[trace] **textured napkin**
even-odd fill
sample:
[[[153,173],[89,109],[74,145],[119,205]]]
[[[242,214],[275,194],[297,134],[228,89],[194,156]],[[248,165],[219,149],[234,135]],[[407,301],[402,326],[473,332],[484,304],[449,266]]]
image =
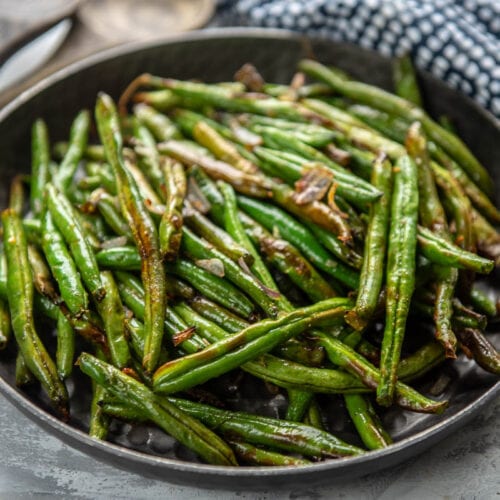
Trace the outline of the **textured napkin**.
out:
[[[500,0],[224,0],[219,3],[218,19],[220,24],[283,28],[358,44],[366,48],[376,50],[386,56],[400,55],[410,53],[416,65],[470,96],[500,119]]]

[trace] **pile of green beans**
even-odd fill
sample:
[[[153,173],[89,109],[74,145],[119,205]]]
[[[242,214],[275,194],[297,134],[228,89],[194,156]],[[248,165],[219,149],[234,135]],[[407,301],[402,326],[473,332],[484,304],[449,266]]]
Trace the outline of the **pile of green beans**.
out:
[[[89,434],[97,439],[106,439],[112,419],[155,424],[209,464],[299,466],[316,461],[352,456],[391,445],[392,439],[384,427],[385,406],[438,415],[447,408],[446,393],[432,399],[408,384],[462,353],[486,371],[500,375],[500,356],[489,339],[487,328],[499,319],[498,302],[475,277],[491,274],[500,263],[499,212],[492,200],[492,180],[458,136],[426,114],[411,61],[404,59],[395,64],[395,95],[352,79],[341,72],[307,59],[299,64],[299,70],[320,82],[285,85],[265,83],[254,68],[247,66],[233,82],[209,84],[142,75],[130,84],[117,104],[105,93],[96,97],[95,126],[87,109],[75,117],[67,142],[52,144],[43,118],[32,124],[32,174],[13,179],[8,206],[2,213],[3,244],[0,249],[0,348],[2,357],[16,356],[16,383],[21,387],[38,382],[62,420],[72,419],[66,382],[83,372],[93,399],[89,411]],[[275,418],[236,410],[232,391],[225,390],[229,379],[243,392],[241,379],[260,388],[260,400],[282,393],[288,404]],[[360,437],[350,444],[332,433],[323,402],[334,398]],[[246,88],[248,70],[262,88]]]

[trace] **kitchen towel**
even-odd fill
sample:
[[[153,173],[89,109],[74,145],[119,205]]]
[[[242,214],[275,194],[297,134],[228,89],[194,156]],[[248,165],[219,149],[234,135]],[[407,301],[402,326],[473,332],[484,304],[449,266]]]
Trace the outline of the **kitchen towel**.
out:
[[[358,44],[368,49],[374,49],[388,57],[410,53],[416,66],[431,73],[451,86],[467,94],[500,119],[500,0],[221,0],[218,6],[218,24],[282,28]]]

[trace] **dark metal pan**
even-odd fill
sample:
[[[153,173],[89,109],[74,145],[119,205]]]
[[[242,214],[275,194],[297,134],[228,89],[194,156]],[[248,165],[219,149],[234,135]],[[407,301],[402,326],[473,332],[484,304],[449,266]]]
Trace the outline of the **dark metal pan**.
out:
[[[363,80],[387,88],[391,86],[390,61],[374,53],[349,45],[323,40],[310,40],[289,32],[247,29],[227,29],[192,33],[160,42],[133,45],[110,50],[72,65],[47,78],[17,98],[0,112],[0,169],[1,175],[0,206],[5,206],[10,179],[21,170],[28,170],[30,162],[29,131],[34,119],[42,115],[47,121],[53,140],[65,139],[73,115],[83,107],[93,108],[97,93],[102,90],[117,97],[129,81],[143,71],[184,79],[195,78],[210,81],[228,80],[244,62],[253,62],[268,81],[289,82],[301,57],[313,55],[323,62],[337,65]],[[154,428],[116,424],[111,433],[111,442],[100,442],[86,436],[88,388],[83,378],[76,377],[70,388],[73,416],[70,425],[62,423],[51,414],[39,390],[21,391],[14,386],[14,355],[8,352],[0,355],[0,390],[10,401],[42,427],[76,448],[121,467],[173,482],[229,489],[287,487],[297,484],[316,484],[373,472],[401,462],[425,450],[453,432],[477,414],[500,393],[500,382],[462,357],[450,369],[453,381],[442,396],[451,399],[450,408],[441,416],[418,415],[391,409],[382,418],[397,442],[385,450],[368,453],[361,457],[327,461],[296,468],[215,467],[199,463],[191,454]],[[446,114],[456,123],[460,134],[495,177],[496,192],[500,193],[500,129],[494,119],[468,99],[425,74],[420,74],[422,88],[429,111],[436,116]],[[261,401],[256,390],[240,395],[246,407],[251,404],[266,413],[277,410],[283,402],[278,394],[271,403]],[[347,439],[356,439],[352,427],[340,414],[330,417],[336,434]],[[424,391],[438,374],[434,373],[416,386]],[[499,289],[498,273],[490,282]],[[498,325],[491,338],[499,342]]]

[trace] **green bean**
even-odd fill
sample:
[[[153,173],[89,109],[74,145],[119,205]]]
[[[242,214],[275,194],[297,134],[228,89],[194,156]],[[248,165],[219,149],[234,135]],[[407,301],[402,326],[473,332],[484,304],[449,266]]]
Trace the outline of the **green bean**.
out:
[[[82,110],[76,117],[71,127],[69,143],[68,148],[53,180],[54,184],[60,191],[65,192],[67,191],[72,181],[80,161],[83,156],[87,143],[90,124],[90,113],[86,110]]]
[[[384,152],[392,159],[396,159],[403,154],[405,154],[405,149],[399,144],[381,135],[361,122],[358,124],[339,121],[335,121],[335,117],[338,112],[336,108],[323,101],[312,99],[304,99],[303,104],[310,109],[320,114],[332,122],[331,126],[337,130],[339,135],[339,139],[355,145],[374,153]]]
[[[133,130],[134,138],[138,141],[134,146],[134,150],[137,155],[139,165],[147,177],[158,194],[162,195],[162,187],[164,183],[164,178],[160,166],[160,156],[156,146],[156,142],[155,138],[148,128],[144,126],[138,121],[134,121],[133,126]]]
[[[319,201],[315,200],[302,204],[298,202],[297,192],[293,190],[285,184],[278,184],[273,187],[273,200],[278,204],[294,215],[305,221],[315,223],[326,230],[334,233],[340,241],[346,244],[350,244],[352,239],[351,229],[344,218],[342,213],[337,209]]]
[[[372,107],[358,104],[355,104],[347,106],[346,110],[354,116],[362,121],[371,128],[381,133],[382,135],[400,143],[404,143],[407,134],[407,130],[410,124],[407,120],[403,120],[402,118],[388,114]]]
[[[224,198],[224,225],[226,230],[233,238],[236,241],[246,249],[252,257],[253,261],[250,266],[255,275],[259,278],[264,285],[269,288],[278,291],[277,287],[271,274],[262,260],[260,256],[250,240],[239,217],[236,197],[235,192],[231,185],[222,182],[218,185]]]
[[[330,298],[336,295],[334,289],[321,276],[311,264],[302,255],[295,247],[283,239],[276,238],[249,218],[243,218],[247,226],[251,237],[259,247],[262,254],[266,256],[267,260],[283,273],[289,276],[293,283],[307,294],[311,301],[315,302],[326,298]]]
[[[100,136],[105,148],[107,158],[112,167],[115,174],[122,211],[131,229],[136,244],[141,255],[142,265],[141,273],[145,288],[145,323],[146,333],[145,352],[143,364],[147,372],[151,373],[155,368],[158,362],[163,334],[166,304],[165,283],[165,275],[162,264],[157,232],[155,225],[141,200],[139,192],[134,180],[124,164],[122,153],[122,140],[118,118],[114,104],[109,96],[101,94],[98,99],[96,106],[96,119]]]
[[[193,287],[222,305],[245,317],[250,317],[254,312],[254,306],[244,294],[228,282],[193,263],[186,260],[178,260],[167,266],[167,271],[187,280]],[[97,260],[100,265],[109,269],[131,271],[140,270],[141,262],[139,254],[134,247],[116,247],[109,249],[103,250],[97,254]]]
[[[193,129],[193,135],[195,140],[212,152],[216,158],[231,165],[241,171],[252,173],[257,170],[256,166],[241,155],[236,147],[229,141],[220,135],[210,124],[205,121],[198,121]]]
[[[169,273],[173,273],[189,282],[193,287],[199,291],[205,296],[213,300],[232,311],[241,316],[247,318],[251,317],[254,313],[254,306],[245,295],[232,285],[225,280],[186,260],[180,259],[166,267]]]
[[[209,379],[222,374],[272,349],[292,337],[301,333],[306,329],[328,320],[334,321],[348,309],[350,303],[348,299],[333,298],[316,304],[308,308],[298,309],[276,320],[267,320],[249,327],[238,334],[226,338],[212,344],[202,351],[168,363],[158,369],[153,378],[153,383],[156,391],[171,393],[191,387]]]
[[[48,268],[44,258],[35,246],[28,244],[28,259],[31,267],[33,278],[35,288],[40,294],[46,296],[54,302],[56,303],[60,301],[60,297],[55,288],[50,271]]]
[[[223,162],[188,151],[179,141],[170,141],[162,146],[162,152],[174,157],[188,166],[198,164],[214,179],[228,182],[240,193],[261,198],[268,198],[273,197],[277,203],[301,218],[317,223],[326,229],[335,232],[341,240],[348,242],[351,238],[349,228],[340,215],[323,203],[316,201],[302,205],[297,204],[295,192],[286,185],[276,183],[272,179],[259,175],[242,172]]]
[[[500,212],[495,206],[493,202],[481,190],[462,169],[459,165],[448,156],[444,151],[431,141],[428,144],[429,152],[437,162],[448,170],[459,183],[475,207],[491,221],[494,223],[500,223]]]
[[[144,352],[144,327],[143,323],[139,321],[136,317],[131,317],[125,319],[125,328],[130,344],[131,351],[140,359],[142,359]],[[163,361],[166,362],[166,359]]]
[[[383,90],[364,83],[344,80],[340,78],[326,67],[314,61],[304,60],[298,64],[300,70],[331,85],[334,90],[349,98],[404,118],[421,121],[426,132],[431,139],[453,157],[480,187],[488,194],[493,193],[493,185],[488,173],[472,154],[465,144],[455,135],[447,131],[429,117],[422,109],[400,97],[393,95]]]
[[[439,123],[443,128],[452,133],[456,133],[457,130],[453,121],[449,116],[443,114],[439,116]]]
[[[275,295],[271,296],[268,289],[250,273],[245,272],[233,261],[224,254],[215,249],[210,245],[195,235],[188,229],[183,228],[183,235],[182,246],[187,255],[194,260],[199,259],[217,259],[221,261],[224,267],[225,276],[233,283],[248,294],[269,316],[275,317],[278,311],[276,303],[277,299]]]
[[[106,414],[101,406],[101,402],[105,393],[106,393],[101,386],[93,382],[92,387],[93,395],[90,410],[89,432],[89,436],[101,440],[105,440],[108,434],[110,420],[109,415]]]
[[[198,354],[185,359],[181,359],[175,360],[161,371],[169,376],[169,371],[172,366],[177,371],[177,365],[183,369],[182,366],[198,366],[203,363],[205,357],[208,359],[215,359],[236,348],[243,344],[266,335],[271,331],[288,326],[295,326],[293,324],[298,322],[311,325],[328,320],[330,314],[333,319],[339,311],[333,310],[329,312],[324,312],[330,305],[334,308],[338,308],[349,303],[349,299],[339,298],[333,298],[305,308],[291,310],[277,320],[265,320],[259,323],[252,325],[241,322],[242,327],[235,336],[228,337],[222,329],[217,328],[213,329],[213,326],[205,322],[204,326],[217,333],[211,335],[211,339],[217,342],[207,348],[206,354]],[[188,313],[191,321],[194,313],[185,307],[178,306],[184,314]],[[163,375],[158,372],[158,376]]]
[[[11,331],[12,333],[10,310],[9,312],[8,304],[2,299],[0,299],[0,351],[5,349],[7,346],[11,337]]]
[[[237,463],[232,451],[227,444],[197,420],[167,401],[161,400],[150,391],[147,387],[108,364],[101,361],[87,353],[82,353],[78,361],[80,369],[103,387],[112,395],[136,407],[166,432],[199,455],[203,460],[216,465],[236,465]]]
[[[102,348],[107,354],[109,350],[106,337],[100,319],[93,312],[89,311],[82,317],[76,317],[71,315],[65,310],[64,305],[60,305],[59,309],[69,320],[76,334],[80,335],[85,340],[93,344],[97,348]]]
[[[203,155],[186,146],[186,144],[180,141],[171,141],[159,145],[160,152],[175,158],[183,163],[188,167],[195,164],[199,165],[212,178],[225,181],[231,184],[237,189],[246,191],[249,195],[261,197],[269,197],[271,186],[260,176],[253,174],[243,172],[222,161],[214,159],[207,155]]]
[[[397,170],[394,175],[394,185],[391,209],[391,218],[388,243],[388,255],[386,277],[387,288],[386,309],[386,322],[383,339],[380,365],[381,379],[377,389],[377,403],[384,405],[389,405],[393,398],[397,377],[397,370],[410,302],[414,287],[415,271],[416,237],[418,206],[417,172],[415,163],[407,156],[403,156],[396,163]]]
[[[170,114],[175,123],[180,130],[183,136],[186,136],[193,140],[193,132],[196,125],[199,121],[207,120],[210,126],[218,130],[222,125],[218,122],[206,117],[205,115],[192,110],[175,108]],[[208,150],[205,145],[200,145],[204,148]]]
[[[24,192],[24,188],[23,184],[26,176],[20,175],[16,175],[13,179],[11,183],[9,195],[9,204],[8,206],[21,216],[22,216],[24,208],[25,200]]]
[[[468,328],[463,329],[456,332],[463,348],[466,348],[471,353],[477,364],[487,371],[499,375],[500,373],[500,354],[486,337],[484,336],[480,330]]]
[[[153,215],[157,212],[161,213],[163,212],[162,201],[150,183],[146,176],[138,166],[137,166],[135,158],[127,154],[124,158],[126,168],[135,182],[139,193],[145,205]]]
[[[472,209],[472,221],[473,227],[472,227],[474,238],[476,241],[480,253],[494,260],[497,267],[500,266],[500,235],[492,225],[480,214],[474,209]]]
[[[144,352],[144,324],[135,317],[125,319],[125,328],[130,342],[130,346],[138,359],[142,359]],[[133,356],[131,360],[132,369],[139,373],[146,383],[150,385],[150,378],[145,378],[142,369]],[[159,364],[163,364],[169,359],[170,355],[164,345],[161,352]],[[180,332],[175,332],[175,335],[184,333],[182,329]]]
[[[289,403],[286,411],[285,420],[297,422],[301,422],[303,419],[307,411],[314,396],[314,394],[308,391],[288,390],[288,397]]]
[[[497,306],[494,300],[486,293],[481,290],[476,286],[472,288],[470,299],[472,304],[475,309],[484,314],[490,317],[496,317],[498,314]]]
[[[22,222],[26,237],[29,243],[34,244],[41,246],[41,221],[37,219],[27,218],[23,218]]]
[[[63,418],[67,418],[68,414],[67,403],[68,397],[66,389],[59,379],[56,368],[40,339],[35,328],[33,314],[33,286],[27,251],[27,245],[21,221],[18,215],[12,209],[7,209],[2,214],[4,247],[7,260],[7,290],[13,330],[17,342],[28,367],[43,386],[53,404]]]
[[[304,164],[292,162],[287,158],[285,158],[274,149],[258,146],[253,151],[259,160],[259,167],[268,175],[272,177],[278,177],[286,181],[287,183],[292,184],[299,180],[309,169],[310,163],[304,163]]]
[[[241,259],[247,264],[251,265],[253,262],[253,257],[248,250],[235,241],[228,233],[213,223],[206,217],[188,203],[185,208],[184,213],[184,217],[188,226],[195,232],[213,245],[218,250],[226,255],[233,260],[237,262]]]
[[[70,376],[72,372],[75,352],[75,333],[71,323],[61,311],[59,310],[57,322],[57,340],[56,361],[57,371],[61,380],[64,380]]]
[[[185,104],[181,98],[168,89],[164,89],[160,90],[138,92],[133,95],[133,102],[140,103],[144,103],[149,105],[161,112],[165,112],[170,111],[173,107]],[[121,97],[120,101],[122,101]]]
[[[303,424],[243,413],[217,409],[211,406],[170,397],[169,400],[191,415],[204,421],[206,425],[215,429],[228,437],[230,443],[237,439],[260,446],[267,446],[271,448],[313,457],[335,457],[363,453],[361,449],[345,443],[328,433]],[[106,401],[103,406],[105,412],[117,418],[140,421],[145,419],[145,415],[135,409],[115,401]]]
[[[370,219],[365,244],[363,266],[361,272],[360,281],[355,308],[346,315],[346,321],[356,329],[361,330],[365,328],[372,317],[376,308],[382,288],[388,235],[392,190],[392,166],[382,153],[376,160],[373,166],[372,183],[377,189],[384,193],[380,199],[372,203],[370,210]]]
[[[419,107],[422,107],[422,100],[415,70],[411,59],[409,55],[406,55],[399,57],[395,60],[393,68],[393,76],[395,88],[395,94]]]
[[[144,294],[144,290],[141,284],[131,275],[121,271],[116,273],[116,277],[118,281],[118,289],[123,302],[134,314],[139,320],[143,321],[145,316]],[[186,330],[188,326],[182,319],[169,308],[166,312],[166,316],[164,324],[165,331],[172,337],[180,331]],[[206,347],[206,343],[202,341],[195,335],[185,339],[179,345],[184,351],[190,353]],[[143,343],[145,346],[145,333]]]
[[[42,245],[44,253],[51,271],[58,284],[61,296],[71,313],[77,316],[81,316],[88,308],[88,298],[75,264],[64,242],[61,234],[55,225],[49,211],[46,211],[42,220]]]
[[[200,191],[201,195],[209,205],[209,210],[211,218],[219,225],[224,225],[224,198],[218,189],[214,181],[206,174],[204,170],[195,165],[190,170],[190,178],[195,184],[196,188]]]
[[[207,328],[212,332],[207,339],[211,341],[223,338],[229,333],[235,333],[240,331],[249,326],[249,323],[215,303],[201,296],[187,297],[189,307],[185,304],[181,303],[176,306],[176,311],[184,318],[187,323],[191,323],[198,324],[198,328]],[[319,366],[323,360],[324,356],[323,349],[311,342],[307,342],[303,339],[299,341],[292,339],[275,349],[275,353],[292,360],[311,366]],[[193,319],[203,322],[200,315],[205,319],[216,324],[219,328],[215,328],[213,324],[204,322],[201,326]]]
[[[180,113],[183,118],[189,115],[188,121],[191,122],[186,132],[188,135],[193,136],[193,131],[197,122],[201,120],[217,132],[217,134],[225,139],[224,143],[232,150],[231,157],[226,161],[229,163],[234,162],[236,168],[241,167],[244,169],[255,170],[256,157],[250,149],[262,143],[262,139],[247,128],[241,125],[237,119],[232,115],[221,115],[222,124],[205,116],[185,110],[178,110],[175,115],[179,119]],[[226,155],[228,151],[219,149],[221,157]],[[215,148],[213,154],[217,157]]]
[[[98,301],[102,300],[106,292],[102,284],[94,252],[88,240],[85,229],[83,228],[78,216],[75,213],[75,209],[63,193],[57,191],[55,187],[50,184],[46,186],[48,201],[48,208],[53,221],[65,240],[74,259],[76,265],[86,286],[94,298]]]
[[[52,320],[57,322],[60,309],[60,304],[56,304],[49,300],[48,298],[41,295],[39,293],[35,293],[33,303],[35,312]]]
[[[106,163],[102,162],[91,162],[89,161],[85,163],[85,168],[88,175],[92,177],[98,177],[100,180],[100,185],[99,187],[104,189],[108,193],[113,196],[117,195],[116,194],[116,185],[113,174],[110,167]]]
[[[33,123],[31,144],[32,152],[32,162],[30,206],[34,216],[37,217],[43,213],[45,201],[44,198],[44,192],[45,186],[49,180],[50,147],[47,127],[45,123],[42,119],[38,119]]]
[[[104,249],[96,254],[96,258],[98,265],[107,269],[115,270],[136,271],[141,271],[141,258],[137,248],[130,246],[125,246],[123,247],[115,247]]]
[[[315,161],[325,165],[333,171],[335,180],[339,194],[349,200],[362,206],[366,203],[370,202],[378,198],[380,194],[376,189],[365,181],[355,176],[342,167],[331,160],[321,152],[308,145],[289,136],[287,132],[276,128],[260,126],[256,131],[264,138],[264,144],[271,147],[275,145],[286,150],[290,150],[298,153],[311,161]]]
[[[101,144],[87,144],[84,150],[83,157],[93,162],[103,162],[106,160],[104,150]],[[56,159],[62,160],[67,153],[69,148],[69,142],[56,142],[53,147],[53,154]]]
[[[418,170],[419,209],[419,219],[424,228],[431,230],[451,244],[451,236],[447,223],[445,212],[439,198],[431,167],[426,138],[422,135],[420,123],[416,122],[409,127],[405,143],[407,150],[416,163]],[[436,291],[436,297],[434,307],[435,336],[443,345],[448,357],[454,359],[457,341],[451,325],[451,319],[453,312],[452,302],[458,278],[458,271],[454,266],[437,266],[435,271],[436,277],[435,285]]]
[[[297,157],[292,159],[295,155],[266,148],[258,147],[255,151],[257,155],[261,160],[259,166],[269,175],[279,177],[291,185],[297,181],[305,181],[309,175],[318,173],[321,180],[326,179],[330,176],[328,169],[321,164],[312,162],[308,163],[303,163],[307,160]],[[332,251],[332,253],[345,262],[350,264],[350,260],[356,261],[355,252],[337,236],[327,229],[311,222],[305,222],[311,229],[316,228],[314,231],[326,247]],[[283,204],[291,212],[301,216],[300,212],[292,209]],[[351,230],[356,236],[358,232],[356,227],[352,226]],[[280,198],[275,196],[275,200],[280,204]],[[298,163],[296,163],[296,158],[298,158]],[[343,213],[341,217],[346,217]],[[344,238],[348,235],[346,232]]]
[[[326,95],[330,95],[332,92],[331,88],[327,85],[320,83],[311,83],[313,84],[304,85],[295,90],[297,91],[299,97],[305,97],[321,95],[322,96]],[[290,86],[273,83],[266,82],[263,87],[263,91],[267,94],[274,97],[278,97],[286,95],[290,92]]]
[[[307,460],[270,451],[239,441],[235,441],[229,440],[228,442],[232,448],[239,460],[250,465],[271,466],[295,466],[306,465],[312,463]]]
[[[468,327],[477,328],[481,330],[485,329],[487,325],[487,320],[486,316],[482,315],[463,305],[458,298],[454,297],[453,302],[454,314],[453,319],[455,323],[463,327]]]
[[[286,343],[276,348],[275,351],[276,356],[296,362],[307,366],[316,367],[322,366],[322,365],[325,360],[325,353],[323,348],[312,339],[299,338],[297,339],[291,339]]]
[[[165,183],[166,201],[166,208],[162,216],[159,228],[160,252],[165,260],[174,260],[178,253],[181,243],[183,219],[182,208],[187,189],[185,173],[181,164],[175,162],[165,161],[162,165],[163,174]]]
[[[245,118],[249,121],[250,129],[255,128],[257,134],[259,126],[276,128],[287,131],[293,137],[311,146],[318,148],[322,148],[331,143],[335,135],[333,131],[315,124],[294,122],[282,119],[256,115],[252,115]]]
[[[313,147],[318,148],[326,147],[332,140],[335,134],[327,129],[320,129],[319,132],[314,132],[314,125],[303,125],[299,123],[290,122],[286,122],[286,120],[278,120],[275,118],[268,118],[264,117],[264,120],[270,120],[263,123],[259,123],[260,120],[252,120],[250,127],[251,130],[257,134],[266,133],[267,128],[276,128],[280,130],[285,130],[293,139]],[[284,122],[292,125],[290,126],[282,126],[283,121]],[[269,142],[274,143],[271,139]]]
[[[446,267],[438,267],[435,271],[437,279],[435,285],[436,293],[436,297],[434,305],[434,322],[436,326],[435,336],[442,344],[445,348],[447,357],[452,359],[456,358],[456,336],[452,327],[453,323],[453,312],[452,301],[458,277],[458,273],[456,268]]]
[[[256,200],[241,196],[237,197],[239,206],[254,219],[268,229],[269,231],[274,232],[275,228],[279,231],[280,236],[291,243],[309,259],[311,263],[324,272],[330,275],[352,289],[356,289],[358,285],[358,277],[356,272],[337,261],[319,244],[314,236],[309,230],[288,214],[280,209],[271,205]]]
[[[18,351],[16,358],[15,367],[15,382],[17,387],[22,387],[36,383],[36,379],[29,369],[25,361],[21,351]]]
[[[102,385],[99,385],[96,381],[92,380],[92,399],[90,407],[89,430],[89,435],[97,439],[102,440],[106,439],[109,431],[110,417],[104,412],[102,405],[106,396],[106,392]],[[96,349],[96,357],[102,361],[106,361],[106,357],[101,349]]]
[[[189,307],[196,312],[205,318],[217,324],[221,328],[231,333],[235,333],[247,327],[249,323],[233,313],[217,304],[213,301],[208,300],[206,297],[200,295],[196,295],[188,299]],[[182,306],[182,303],[178,305]]]
[[[378,390],[383,380],[382,374],[382,370],[378,370],[370,363],[363,358],[351,348],[338,340],[330,337],[322,333],[319,338],[320,342],[325,348],[330,359],[336,365],[357,376],[370,388]],[[418,412],[429,413],[442,413],[448,405],[447,401],[434,401],[427,398],[402,382],[395,381],[395,399],[399,406]]]
[[[207,300],[200,297],[197,297],[189,302],[189,306],[183,303],[178,304],[175,308],[176,312],[189,324],[195,325],[199,334],[210,342],[214,342],[227,337],[229,333],[236,333],[248,327],[250,324],[231,314]],[[308,346],[305,349],[303,343],[292,342],[293,339],[275,349],[276,353],[301,363],[303,360],[307,365],[316,364],[321,364],[323,356],[322,350],[314,346]],[[253,374],[256,366],[260,366],[261,362],[265,365],[268,359],[275,358],[270,355],[265,355],[254,362],[251,361],[242,366],[243,370]],[[268,371],[259,369],[256,376],[268,380]]]
[[[238,436],[245,441],[257,445],[261,445],[313,457],[331,457],[357,455],[364,453],[361,449],[346,443],[329,433],[298,423],[253,415],[246,413],[221,410],[202,404],[176,398],[167,399],[192,416],[201,420],[208,426],[218,430],[224,435],[231,436],[233,440]]]
[[[340,241],[335,235],[312,223],[306,223],[307,228],[311,231],[320,243],[338,259],[356,269],[360,269],[362,266],[363,259],[355,249],[349,247]]]
[[[166,89],[171,90],[174,94],[182,99],[182,107],[192,107],[187,105],[191,103],[196,107],[200,107],[208,105],[235,112],[244,112],[284,117],[301,121],[312,115],[294,103],[271,98],[267,99],[254,99],[231,89],[213,85],[175,80],[171,79],[164,79],[149,75],[148,84],[158,89]]]
[[[116,419],[138,423],[147,422],[148,420],[144,412],[137,407],[133,406],[128,403],[124,403],[109,395],[106,395],[106,397],[100,401],[100,406],[104,414],[108,416]]]
[[[495,264],[492,260],[483,258],[472,252],[467,251],[447,240],[438,236],[427,228],[419,226],[417,236],[419,245],[419,249],[426,258],[435,263],[444,266],[452,266],[461,269],[466,269],[483,274],[488,274],[494,269]]]
[[[102,186],[102,180],[101,176],[88,176],[82,178],[78,181],[77,188],[84,191],[95,190]],[[77,202],[81,199],[74,196],[73,194],[68,197],[73,201]]]
[[[119,236],[125,236],[128,240],[132,240],[132,234],[129,227],[120,212],[116,198],[104,191],[100,190],[94,192],[92,198],[95,198],[95,202],[98,210],[108,226]]]
[[[179,133],[173,122],[165,115],[159,112],[150,106],[143,104],[137,104],[134,108],[134,114],[140,122],[151,131],[151,132],[158,141],[166,141],[172,138],[179,137]]]
[[[325,430],[319,406],[315,397],[310,404],[307,412],[303,419],[303,423],[319,430]]]
[[[362,393],[371,391],[368,387],[356,377],[350,374],[336,370],[306,366],[297,362],[282,359],[266,354],[242,365],[242,369],[277,386],[287,388],[294,388],[317,393],[337,394],[348,393]],[[443,361],[444,355],[442,347],[437,342],[432,342],[425,345],[410,356],[402,360],[398,369],[398,376],[405,381],[412,380],[421,376]],[[189,307],[178,305],[176,311],[190,324],[196,325],[197,331],[211,342],[224,338],[228,334],[221,327],[226,328],[229,322],[225,322],[227,315],[220,316],[221,325],[217,326],[212,321],[216,321],[215,314],[210,319],[202,318],[198,315],[194,315]],[[347,355],[348,362],[356,366],[361,362],[362,370],[366,370],[366,362],[350,349],[343,345],[341,349],[342,357],[340,363],[345,365],[344,360]],[[239,331],[247,325],[235,323],[233,331]],[[335,352],[339,351],[339,343],[334,344]],[[206,307],[199,311],[202,315],[207,313]],[[348,348],[347,354],[343,351]]]
[[[380,421],[373,407],[367,397],[362,395],[352,394],[350,395],[345,395],[344,398],[348,412],[363,442],[368,449],[373,450],[384,448],[392,444],[392,439],[382,426]]]
[[[446,209],[454,223],[455,229],[454,233],[455,241],[460,247],[468,251],[475,252],[476,246],[472,216],[472,207],[469,200],[463,191],[460,185],[448,171],[432,162],[431,165],[436,182],[441,189],[443,202]],[[472,272],[464,270],[459,273],[456,291],[458,295],[468,301],[474,277]]]
[[[109,348],[111,360],[114,366],[121,369],[127,366],[130,361],[130,354],[125,333],[125,316],[122,303],[120,299],[118,288],[111,272],[105,271],[101,273],[101,278],[107,292],[103,300],[97,304],[97,309],[103,322]]]

